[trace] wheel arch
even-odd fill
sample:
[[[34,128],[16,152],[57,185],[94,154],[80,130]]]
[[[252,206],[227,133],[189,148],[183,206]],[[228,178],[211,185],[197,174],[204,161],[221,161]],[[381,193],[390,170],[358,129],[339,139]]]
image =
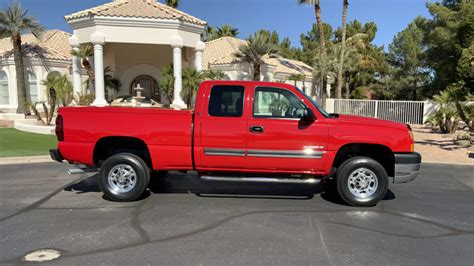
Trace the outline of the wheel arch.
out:
[[[144,141],[140,139],[135,137],[123,136],[108,136],[102,138],[97,141],[94,147],[93,154],[93,161],[94,165],[98,166],[109,157],[115,154],[124,152],[133,154],[139,157],[144,160],[147,165],[151,170],[153,165],[148,146]]]
[[[395,167],[395,163],[394,152],[387,146],[379,144],[363,143],[349,143],[340,147],[337,152],[334,159],[332,167],[337,168],[345,161],[350,158],[357,156],[364,156],[369,157],[380,163],[384,168],[389,176],[394,176]]]

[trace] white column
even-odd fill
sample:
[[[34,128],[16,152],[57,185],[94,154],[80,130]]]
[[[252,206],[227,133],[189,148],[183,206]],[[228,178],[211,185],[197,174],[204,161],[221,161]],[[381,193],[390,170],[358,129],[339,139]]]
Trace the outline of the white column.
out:
[[[181,97],[182,85],[182,52],[183,42],[182,38],[176,36],[171,39],[171,44],[173,48],[173,60],[174,76],[175,80],[174,85],[174,98],[171,107],[177,109],[184,109],[188,107],[184,102]]]
[[[77,97],[79,93],[80,95],[82,92],[82,83],[80,69],[81,60],[78,56],[72,55],[72,69],[73,89],[73,93],[74,97]],[[73,35],[73,36],[70,37],[69,42],[74,52],[79,52],[79,43],[77,37]]]
[[[205,48],[205,44],[203,42],[199,41],[196,45],[195,50],[195,67],[196,71],[201,72],[203,69],[203,52]]]
[[[94,46],[94,62],[95,84],[95,99],[92,105],[97,106],[104,106],[109,105],[105,99],[104,71],[103,52],[103,47],[105,43],[105,37],[102,33],[95,32],[91,37],[91,41]]]

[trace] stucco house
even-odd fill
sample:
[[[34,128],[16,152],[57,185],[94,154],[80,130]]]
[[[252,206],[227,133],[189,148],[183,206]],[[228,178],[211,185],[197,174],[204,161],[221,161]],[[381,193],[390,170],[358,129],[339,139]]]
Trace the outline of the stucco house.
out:
[[[144,88],[143,95],[153,98],[160,98],[157,82],[160,78],[160,71],[165,65],[173,64],[175,80],[174,87],[174,100],[170,106],[177,108],[187,108],[181,97],[182,83],[181,73],[183,68],[192,67],[199,71],[210,69],[219,69],[226,73],[227,79],[250,79],[252,70],[248,64],[237,61],[233,54],[246,41],[230,37],[226,37],[204,43],[202,36],[206,22],[200,19],[153,0],[116,0],[109,3],[65,16],[66,21],[72,27],[72,34],[57,30],[50,30],[39,40],[30,35],[23,36],[25,55],[25,63],[28,73],[28,91],[32,100],[45,100],[45,89],[41,83],[49,74],[70,73],[75,93],[84,93],[85,72],[80,65],[80,59],[71,55],[71,49],[79,49],[79,44],[92,43],[94,47],[94,56],[91,60],[94,66],[95,78],[95,100],[93,104],[97,106],[104,106],[108,104],[104,84],[104,68],[109,67],[113,76],[121,81],[121,88],[115,95],[132,95],[137,84]],[[13,111],[17,105],[16,81],[11,42],[3,38],[0,42],[0,110]],[[266,58],[262,71],[262,80],[273,81],[284,81],[292,74],[303,74],[307,77],[304,83],[299,82],[298,86],[310,89],[312,68],[301,62],[282,58]]]
[[[26,71],[27,91],[32,101],[40,101],[45,100],[46,94],[44,86],[40,83],[49,75],[54,75],[70,73],[71,61],[71,49],[68,42],[70,34],[59,30],[51,30],[44,33],[41,40],[37,39],[32,34],[22,35],[23,46],[22,47],[25,55],[24,60]],[[13,56],[13,47],[9,38],[0,39],[0,110],[8,112],[15,112],[18,102],[16,83],[16,74]]]

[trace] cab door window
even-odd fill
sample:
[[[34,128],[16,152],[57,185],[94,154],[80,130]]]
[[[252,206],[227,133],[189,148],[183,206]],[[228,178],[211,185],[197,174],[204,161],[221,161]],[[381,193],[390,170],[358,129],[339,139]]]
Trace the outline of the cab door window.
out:
[[[290,91],[283,89],[267,87],[257,87],[255,91],[253,109],[253,117],[260,118],[300,118],[304,115],[305,105]]]

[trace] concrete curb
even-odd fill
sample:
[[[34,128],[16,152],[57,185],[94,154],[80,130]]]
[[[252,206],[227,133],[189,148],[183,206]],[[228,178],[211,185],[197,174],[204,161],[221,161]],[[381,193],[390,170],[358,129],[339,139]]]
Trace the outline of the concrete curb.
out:
[[[0,158],[0,165],[4,165],[21,164],[40,163],[49,162],[53,162],[53,161],[49,155],[42,155],[40,156],[36,156],[16,157],[6,157]]]
[[[37,121],[32,119],[24,119],[22,120],[15,120],[14,125],[15,129],[27,132],[41,134],[50,135],[54,135],[55,133],[55,125],[49,126],[36,125]]]

